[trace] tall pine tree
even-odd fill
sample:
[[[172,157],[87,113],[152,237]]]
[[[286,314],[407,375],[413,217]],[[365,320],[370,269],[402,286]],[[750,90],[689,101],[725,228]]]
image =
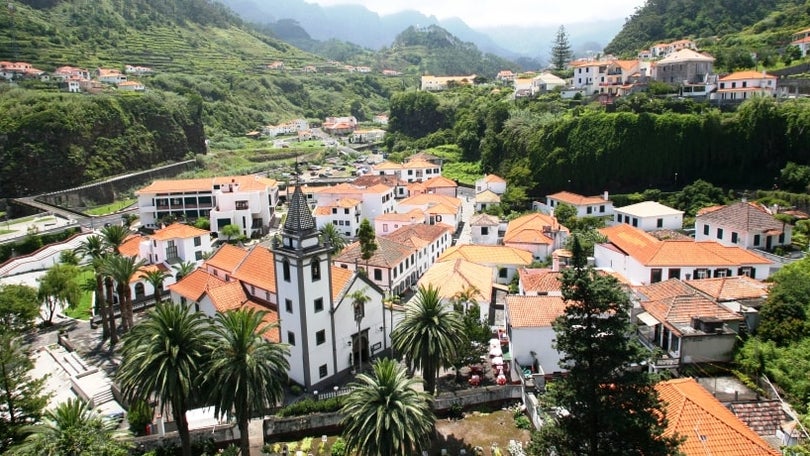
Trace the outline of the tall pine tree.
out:
[[[555,69],[559,71],[565,69],[566,65],[570,60],[573,54],[569,40],[569,38],[564,26],[561,25],[556,33],[551,50],[551,59]]]
[[[665,412],[654,388],[655,378],[640,366],[650,353],[630,338],[631,328],[628,313],[630,301],[613,277],[599,274],[586,264],[586,254],[576,238],[572,246],[573,266],[563,272],[562,292],[566,305],[565,314],[555,321],[556,348],[563,354],[559,365],[568,371],[568,375],[549,384],[545,399],[549,407],[561,412],[533,436],[530,448],[533,453],[540,454],[609,456],[614,455],[677,455],[678,439],[662,436],[666,426]]]

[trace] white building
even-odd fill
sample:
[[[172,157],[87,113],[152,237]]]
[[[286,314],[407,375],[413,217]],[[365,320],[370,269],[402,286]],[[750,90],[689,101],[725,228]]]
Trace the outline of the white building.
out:
[[[489,174],[475,181],[475,192],[480,193],[488,190],[502,196],[506,190],[506,181],[502,178],[493,174]]]
[[[664,229],[675,230],[680,230],[683,226],[683,216],[684,212],[653,201],[646,201],[614,209],[616,223],[624,223],[640,229],[644,231],[651,231]]]
[[[421,77],[421,91],[439,91],[449,89],[447,88],[454,84],[459,85],[473,85],[476,75],[472,74],[473,75],[449,76],[437,76],[425,75]]]
[[[377,216],[374,220],[375,233],[382,235],[387,235],[397,230],[402,227],[418,224],[424,224],[427,220],[424,212],[419,209],[414,209],[405,213],[393,212]]]
[[[442,223],[449,226],[454,230],[458,228],[462,214],[462,201],[457,198],[449,196],[436,194],[420,194],[400,200],[396,209],[398,213],[409,213],[414,210],[417,209],[426,214],[428,224],[438,224]]]
[[[720,78],[717,91],[712,95],[712,99],[727,100],[745,100],[754,97],[772,97],[776,96],[777,77],[763,72],[749,70],[736,72],[727,75]]]
[[[395,207],[395,188],[382,184],[378,184],[366,187],[347,183],[342,183],[334,186],[324,187],[313,189],[315,198],[318,206],[334,206],[339,200],[349,199],[362,201],[361,210],[362,217],[372,220],[380,215],[389,213],[394,211]]]
[[[139,214],[143,226],[152,227],[159,225],[164,217],[183,218],[193,220],[200,218],[209,218],[211,223],[211,231],[220,234],[223,227],[230,224],[237,224],[245,236],[266,234],[278,201],[278,186],[275,180],[254,176],[231,176],[225,177],[177,180],[159,180],[137,191]]]
[[[362,218],[362,201],[351,198],[344,198],[321,206],[317,206],[313,212],[319,230],[325,226],[331,224],[342,234],[349,238],[353,238],[357,235]]]
[[[476,214],[469,221],[471,228],[471,239],[473,244],[482,245],[497,245],[499,240],[499,228],[500,222],[497,217],[486,214]]]
[[[535,260],[541,261],[550,256],[552,252],[563,247],[565,240],[568,236],[570,230],[559,224],[555,217],[539,213],[531,213],[510,221],[507,226],[503,239],[504,245],[531,252]]]
[[[438,262],[450,261],[460,259],[491,268],[491,281],[502,284],[509,284],[516,275],[519,269],[530,266],[533,261],[532,254],[528,251],[511,247],[498,245],[484,245],[464,244],[451,247],[438,258]]]
[[[570,192],[562,191],[551,195],[547,195],[545,205],[536,203],[541,211],[548,213],[553,213],[554,208],[561,203],[569,204],[577,210],[577,217],[594,216],[607,216],[612,218],[614,212],[613,203],[609,198],[609,194],[606,190],[602,196],[585,196]]]
[[[422,159],[410,157],[411,159],[402,164],[385,161],[373,167],[373,172],[380,175],[393,175],[408,183],[419,182],[424,182],[434,177],[441,175],[441,165]]]
[[[775,219],[773,211],[757,203],[744,201],[729,205],[705,208],[699,211],[695,220],[695,240],[711,240],[727,246],[737,246],[748,249],[759,249],[770,250],[780,246],[789,246],[792,242],[792,226]]]
[[[564,370],[559,366],[561,355],[555,347],[556,335],[553,328],[553,322],[565,313],[565,303],[561,296],[529,296],[507,295],[506,300],[506,324],[513,361],[517,365],[513,368],[522,370],[528,369],[533,377],[536,387],[541,387],[554,376],[562,374]]]

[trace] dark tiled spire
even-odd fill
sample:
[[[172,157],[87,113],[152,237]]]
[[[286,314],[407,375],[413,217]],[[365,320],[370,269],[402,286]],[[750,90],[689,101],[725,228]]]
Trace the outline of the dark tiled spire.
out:
[[[297,185],[290,199],[287,218],[284,224],[284,231],[294,233],[303,233],[312,231],[316,229],[316,223],[307,203],[304,195],[299,185]]]

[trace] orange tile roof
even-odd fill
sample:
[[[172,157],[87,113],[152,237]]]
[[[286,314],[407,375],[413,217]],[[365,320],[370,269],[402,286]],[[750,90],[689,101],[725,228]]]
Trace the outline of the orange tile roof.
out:
[[[551,327],[553,323],[556,319],[564,314],[566,306],[565,301],[560,296],[529,296],[507,295],[506,300],[506,310],[509,323],[512,328],[524,328]]]
[[[229,282],[219,286],[210,288],[205,292],[212,302],[217,312],[223,313],[229,311],[238,310],[248,301],[248,297],[244,290],[243,285],[239,282]]]
[[[269,324],[279,324],[279,316],[277,312],[253,301],[248,300],[244,307],[258,311],[266,312],[262,320],[263,327]],[[272,328],[265,332],[264,337],[269,341],[275,343],[280,343],[281,339],[280,336],[280,327],[276,326],[275,328]]]
[[[332,208],[354,208],[362,203],[363,201],[352,198],[341,198],[329,204],[321,205],[317,206],[314,211],[312,215],[332,215]]]
[[[690,295],[681,295],[654,301],[641,301],[641,307],[658,321],[662,323],[676,334],[685,336],[692,335],[704,335],[706,334],[692,327],[692,317],[707,317],[726,322],[742,321],[743,317],[728,310],[724,307],[701,295],[695,293]]]
[[[409,205],[418,206],[440,204],[440,203],[454,208],[458,208],[462,205],[462,201],[457,198],[445,195],[435,194],[419,194],[404,199],[399,202],[400,207],[401,205],[411,206]]]
[[[416,182],[412,183],[407,186],[409,194],[412,193],[424,193],[426,190],[425,184],[424,184],[420,182]]]
[[[439,166],[433,163],[432,163],[420,158],[415,158],[417,159],[412,159],[403,164],[402,168],[408,169],[419,168],[436,168]]]
[[[380,215],[375,218],[375,222],[380,221],[400,221],[405,222],[412,221],[416,223],[424,223],[425,219],[424,213],[419,209],[414,209],[406,213],[402,213],[392,212],[385,214]]]
[[[570,192],[562,191],[554,194],[547,195],[547,197],[555,200],[576,206],[584,205],[601,204],[608,202],[601,196],[585,196]]]
[[[393,232],[385,236],[387,238],[415,248],[421,248],[432,243],[448,233],[452,233],[451,229],[444,225],[436,225],[414,224],[401,227]]]
[[[782,233],[784,227],[782,222],[776,219],[769,209],[757,203],[751,202],[738,202],[733,204],[722,206],[714,206],[698,213],[698,220],[704,222],[714,225],[718,225],[729,229],[750,232],[765,232],[770,230],[775,233]]]
[[[695,289],[689,286],[684,282],[678,279],[673,278],[661,282],[635,287],[636,292],[641,295],[642,300],[653,301],[662,300],[678,296],[696,295],[697,293]]]
[[[492,294],[492,268],[469,262],[459,258],[451,261],[439,262],[433,264],[419,280],[418,284],[426,287],[430,284],[439,289],[439,295],[444,299],[452,299],[458,294],[473,286],[478,290],[477,300],[489,302]]]
[[[455,188],[459,185],[454,181],[450,179],[443,176],[437,176],[427,180],[424,184],[427,189],[434,188]]]
[[[248,251],[239,247],[226,243],[221,246],[209,259],[205,261],[204,265],[214,267],[232,274],[240,263],[245,259],[248,254]]]
[[[506,246],[494,245],[483,245],[465,244],[451,247],[444,252],[436,261],[445,261],[454,260],[460,258],[477,264],[488,265],[494,264],[513,265],[522,265],[526,266],[531,264],[533,260],[532,254],[527,251]]]
[[[499,226],[500,222],[497,217],[482,213],[483,214],[477,214],[472,216],[469,222],[471,226]]]
[[[356,263],[364,267],[367,262],[369,266],[387,268],[392,268],[399,265],[407,257],[415,252],[414,248],[391,239],[378,236],[376,240],[378,248],[369,260],[365,260],[361,258],[361,251],[359,242],[355,242],[347,246],[338,256],[333,259],[335,262],[352,264]]]
[[[384,161],[374,166],[374,170],[399,170],[403,168],[403,165],[396,163],[388,161]]]
[[[429,214],[458,214],[459,211],[458,208],[449,206],[449,205],[442,203],[434,205],[427,208],[425,212]]]
[[[525,292],[535,292],[539,294],[546,294],[553,291],[561,291],[561,272],[548,269],[539,269],[521,268],[518,271],[520,281]]]
[[[549,245],[553,243],[552,239],[543,232],[547,226],[553,231],[559,230],[567,232],[569,230],[558,223],[556,219],[552,216],[540,213],[531,213],[513,220],[508,223],[504,238],[504,243],[518,243],[541,244]]]
[[[710,393],[692,378],[680,378],[657,383],[655,387],[666,410],[667,422],[666,436],[678,435],[685,439],[678,449],[686,456],[741,456],[777,456],[782,453],[772,447],[738,418]]]
[[[131,277],[130,283],[135,283],[141,280],[143,280],[143,276],[153,271],[157,271],[170,272],[167,267],[163,264],[150,264],[141,267],[136,274]]]
[[[175,223],[164,228],[157,230],[151,235],[149,237],[156,240],[183,239],[187,239],[205,235],[210,233],[209,231],[197,228],[196,227],[180,223]]]
[[[179,294],[188,300],[196,302],[200,299],[204,292],[211,288],[220,286],[226,283],[222,280],[210,274],[203,269],[198,268],[190,274],[184,277],[178,282],[169,286],[170,290]]]
[[[144,237],[138,234],[135,234],[127,236],[119,248],[119,252],[122,256],[133,257],[137,257],[140,253],[140,244]]]
[[[608,238],[608,242],[646,266],[734,266],[754,264],[772,264],[768,260],[747,250],[734,246],[725,246],[713,241],[699,241],[675,239],[671,240],[659,240],[647,233],[626,224],[620,224],[598,230]]]
[[[810,42],[810,36],[806,37],[804,37],[799,39],[792,42],[790,43],[795,45],[798,44],[802,44]]]
[[[721,302],[737,300],[758,299],[766,298],[769,292],[770,284],[745,276],[735,276],[733,277],[715,278],[692,280],[685,282],[690,286],[704,293]]]
[[[354,276],[354,272],[348,269],[347,269],[332,265],[331,268],[331,280],[332,278],[331,289],[332,299],[336,306],[338,301],[347,290],[349,285],[350,285]]]
[[[488,189],[483,191],[476,194],[475,197],[475,202],[480,203],[500,203],[501,197],[496,193]]]
[[[241,190],[262,190],[268,187],[272,187],[277,186],[277,181],[268,178],[256,176],[225,176],[221,177],[190,179],[158,180],[134,193],[137,195],[143,194],[164,193],[191,192],[202,192],[213,191],[214,185],[221,185],[234,182],[239,184]]]
[[[496,175],[492,174],[487,174],[489,175],[484,176],[483,181],[489,183],[506,183],[506,181],[502,178]]]
[[[749,70],[747,71],[742,71],[734,72],[725,76],[720,78],[720,81],[730,81],[752,79],[777,79],[776,76],[771,75],[758,71]]]
[[[258,244],[241,261],[232,276],[236,279],[251,285],[257,286],[272,293],[277,293],[276,284],[274,254],[267,248]]]
[[[626,71],[631,69],[639,64],[639,60],[614,60],[613,62],[624,70]]]

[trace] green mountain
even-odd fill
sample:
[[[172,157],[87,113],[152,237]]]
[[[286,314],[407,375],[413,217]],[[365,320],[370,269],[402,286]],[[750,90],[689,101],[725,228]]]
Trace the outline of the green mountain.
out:
[[[680,39],[690,37],[694,39],[701,38],[724,37],[752,29],[763,31],[769,29],[769,44],[784,44],[789,41],[790,34],[798,25],[810,23],[810,3],[806,0],[648,0],[627,21],[622,29],[606,47],[604,52],[620,55],[634,54],[639,50],[657,42]]]

